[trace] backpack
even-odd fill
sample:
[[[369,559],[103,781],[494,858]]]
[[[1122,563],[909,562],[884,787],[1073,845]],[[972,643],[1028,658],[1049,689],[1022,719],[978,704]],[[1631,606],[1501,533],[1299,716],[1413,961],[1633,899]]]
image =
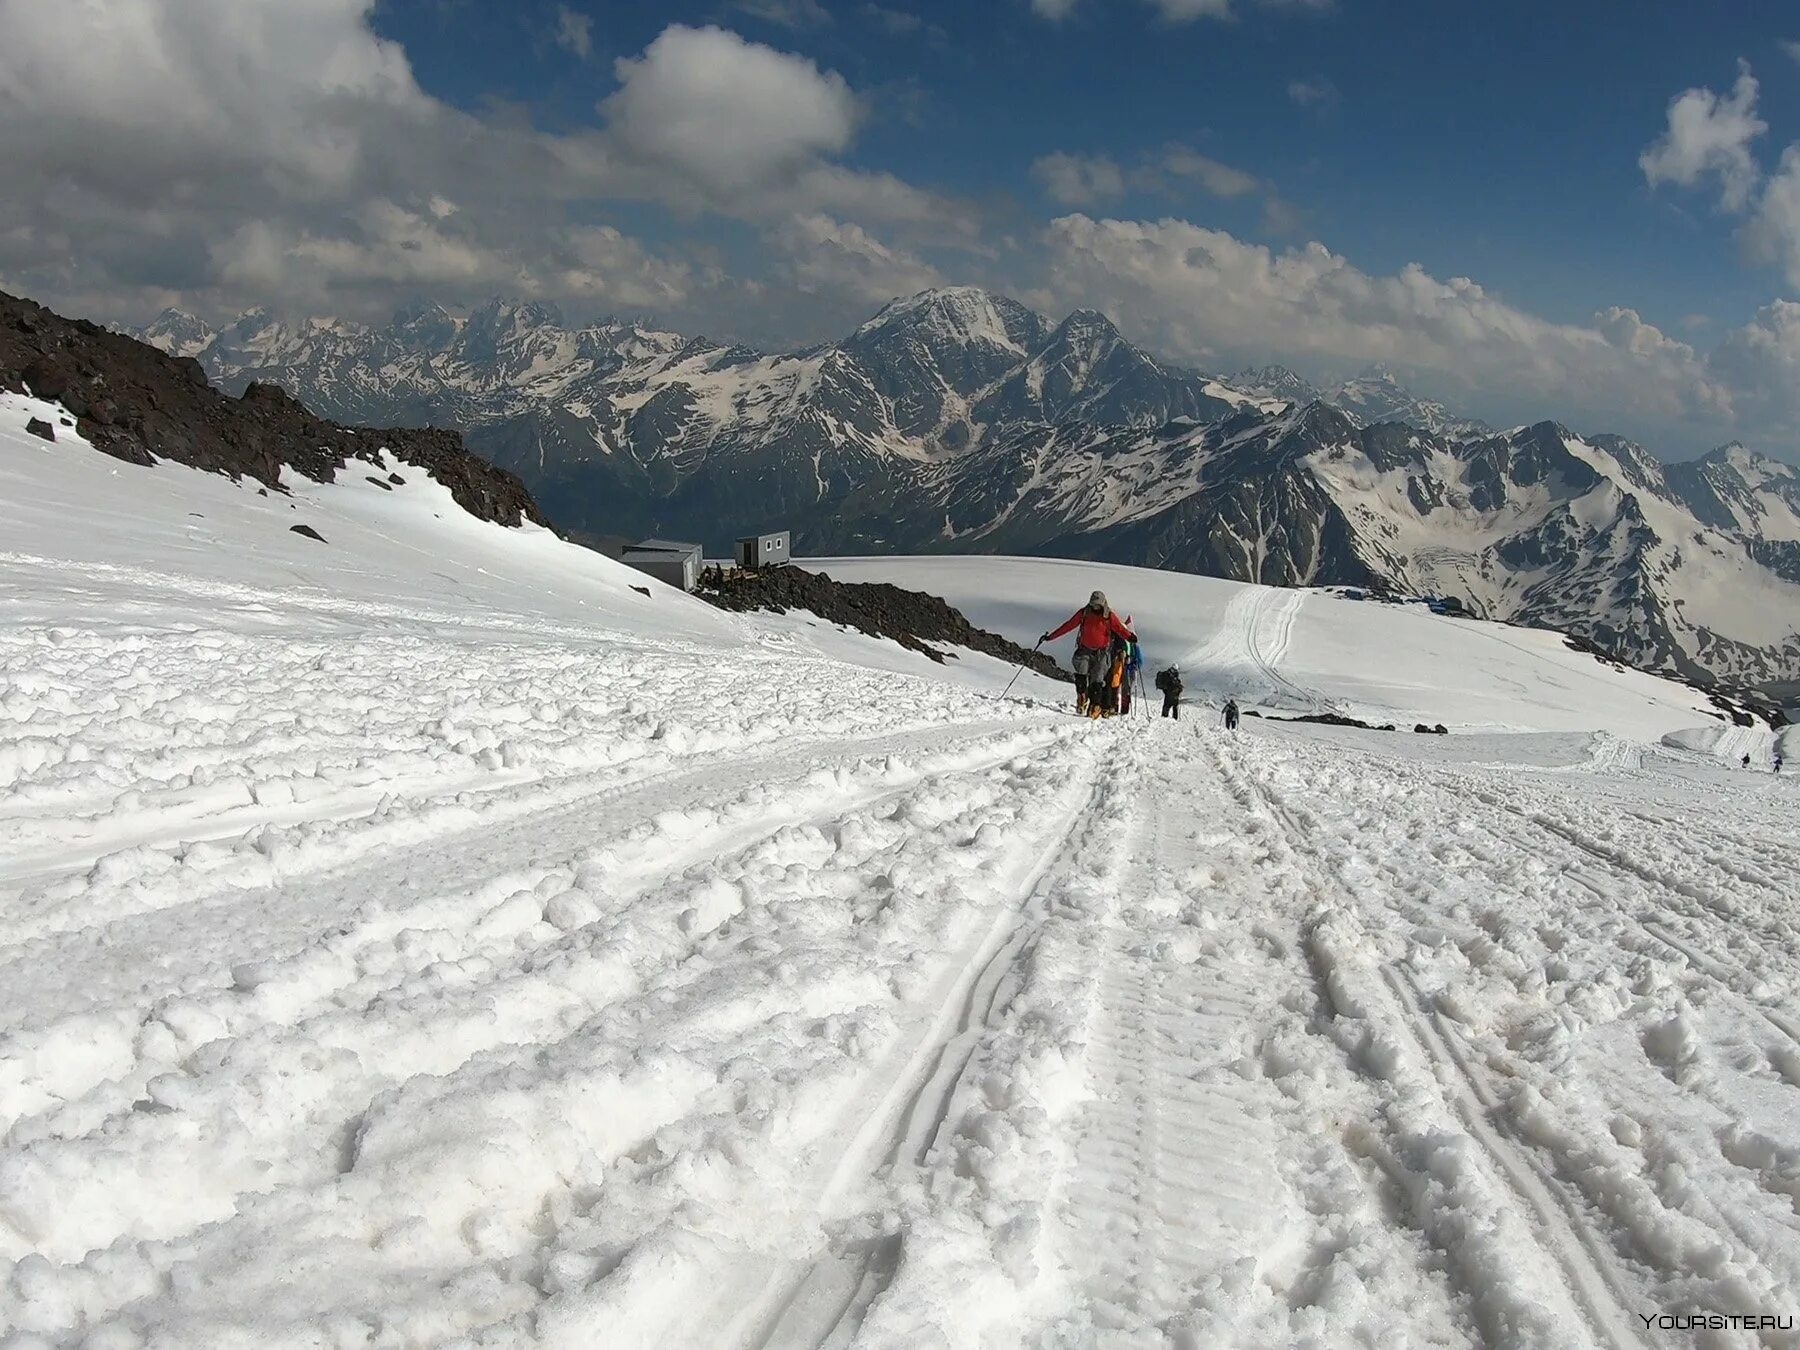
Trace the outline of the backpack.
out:
[[[1156,675],[1154,682],[1154,686],[1159,692],[1180,694],[1182,684],[1179,676],[1173,668],[1165,668]]]

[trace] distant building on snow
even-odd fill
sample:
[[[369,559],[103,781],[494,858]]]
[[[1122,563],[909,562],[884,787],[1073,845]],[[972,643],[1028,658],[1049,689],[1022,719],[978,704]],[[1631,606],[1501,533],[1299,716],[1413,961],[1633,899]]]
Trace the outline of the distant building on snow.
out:
[[[626,565],[684,591],[692,591],[697,583],[703,555],[702,544],[653,538],[640,541],[625,550],[619,560]]]
[[[781,565],[791,561],[791,531],[783,530],[742,537],[738,540],[735,549],[735,560],[738,566],[751,569]]]

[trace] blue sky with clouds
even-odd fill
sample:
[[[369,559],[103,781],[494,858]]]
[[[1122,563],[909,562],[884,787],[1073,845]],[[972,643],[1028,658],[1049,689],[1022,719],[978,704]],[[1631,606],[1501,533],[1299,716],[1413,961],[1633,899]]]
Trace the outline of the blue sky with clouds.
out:
[[[1785,24],[1775,6],[1728,4],[1445,5],[1435,0],[714,0],[699,4],[537,0],[84,0],[78,7],[0,0],[0,284],[103,317],[138,318],[172,301],[218,318],[249,304],[370,319],[412,297],[462,304],[499,292],[556,300],[573,316],[617,311],[770,346],[836,337],[890,296],[933,284],[989,284],[1053,311],[1093,304],[1160,355],[1216,370],[1280,360],[1318,379],[1388,362],[1419,388],[1499,423],[1553,415],[1580,428],[1624,430],[1674,458],[1735,436],[1793,455],[1800,441],[1800,208],[1800,57],[1800,12]]]

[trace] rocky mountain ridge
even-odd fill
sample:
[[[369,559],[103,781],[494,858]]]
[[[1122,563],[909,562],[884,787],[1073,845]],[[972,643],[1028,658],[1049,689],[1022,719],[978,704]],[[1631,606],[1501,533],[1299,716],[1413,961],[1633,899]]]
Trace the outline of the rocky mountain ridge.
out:
[[[163,458],[201,469],[252,479],[279,491],[285,469],[318,481],[330,481],[354,464],[380,465],[384,452],[433,476],[448,488],[459,505],[478,518],[511,526],[544,519],[530,493],[515,476],[468,451],[455,431],[349,428],[317,418],[279,385],[252,381],[236,399],[219,392],[193,355],[177,356],[83,320],[70,320],[28,300],[0,293],[0,389],[60,403],[76,420],[78,431],[96,448],[128,462],[147,465]]]
[[[463,317],[420,306],[379,330],[322,320],[292,327],[258,311],[208,339],[196,358],[227,389],[277,380],[310,405],[347,421],[461,425],[475,450],[521,476],[560,524],[597,532],[687,534],[718,548],[737,532],[791,525],[805,553],[916,551],[1036,552],[1186,569],[1275,584],[1379,583],[1418,593],[1453,593],[1489,617],[1561,627],[1643,667],[1740,684],[1800,674],[1800,474],[1739,446],[1688,464],[1664,465],[1640,445],[1544,422],[1499,433],[1409,393],[1379,367],[1325,395],[1279,366],[1221,379],[1163,363],[1130,343],[1104,314],[1079,310],[1055,322],[1008,298],[972,288],[943,288],[892,302],[841,342],[775,355],[614,320],[570,329],[549,306],[495,301]],[[189,346],[203,334],[183,316],[163,316],[153,337]]]

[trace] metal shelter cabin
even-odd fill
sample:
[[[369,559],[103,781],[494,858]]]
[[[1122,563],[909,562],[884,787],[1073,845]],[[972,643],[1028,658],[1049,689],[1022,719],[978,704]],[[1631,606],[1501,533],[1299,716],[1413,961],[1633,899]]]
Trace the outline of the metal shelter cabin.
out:
[[[646,539],[626,549],[619,558],[625,565],[685,591],[692,591],[697,583],[704,549],[699,543],[658,539]]]
[[[735,546],[735,560],[738,567],[750,569],[782,565],[791,561],[791,531],[784,530],[741,537]]]

